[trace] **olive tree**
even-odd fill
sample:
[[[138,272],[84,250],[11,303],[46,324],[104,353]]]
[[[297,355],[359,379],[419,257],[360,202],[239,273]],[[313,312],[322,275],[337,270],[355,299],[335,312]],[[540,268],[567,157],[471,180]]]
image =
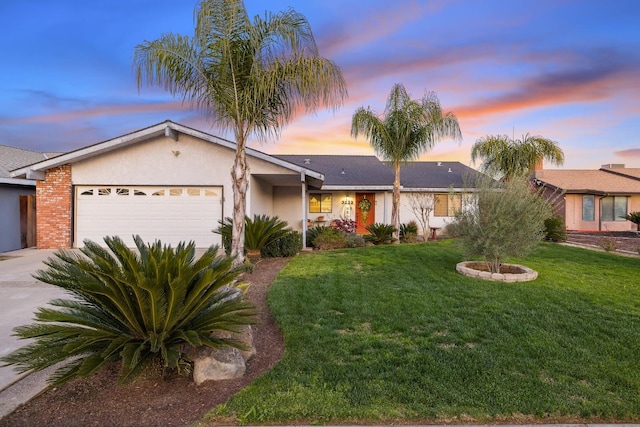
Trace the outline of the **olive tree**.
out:
[[[529,253],[545,236],[544,220],[552,216],[552,205],[542,197],[540,192],[533,190],[525,176],[521,175],[500,183],[484,176],[478,180],[474,189],[468,190],[473,200],[466,200],[461,210],[456,213],[452,222],[447,227],[447,233],[457,237],[468,257],[479,257],[484,259],[490,272],[499,272],[502,260],[507,257],[522,257]]]

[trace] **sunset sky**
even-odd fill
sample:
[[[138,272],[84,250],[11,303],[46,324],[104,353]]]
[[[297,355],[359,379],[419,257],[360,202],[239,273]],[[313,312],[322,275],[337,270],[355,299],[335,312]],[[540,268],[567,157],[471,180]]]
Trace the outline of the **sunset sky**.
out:
[[[436,91],[444,109],[456,113],[463,133],[463,142],[442,141],[421,159],[459,161],[470,166],[470,148],[477,139],[490,134],[507,134],[520,139],[524,133],[538,134],[556,141],[566,154],[565,169],[592,169],[606,163],[624,163],[629,167],[640,167],[640,0],[395,0],[246,0],[249,16],[292,8],[308,17],[322,55],[338,63],[348,84],[349,98],[337,112],[321,111],[314,115],[298,116],[277,141],[251,142],[251,147],[268,153],[373,154],[367,139],[350,137],[351,116],[359,106],[369,106],[381,114],[393,83],[402,83],[416,100],[427,91]],[[168,32],[192,35],[195,0],[1,0],[0,75],[0,144],[41,151],[68,151],[107,140],[169,119],[225,138],[233,138],[160,88],[146,86],[137,90],[132,64],[135,45]]]

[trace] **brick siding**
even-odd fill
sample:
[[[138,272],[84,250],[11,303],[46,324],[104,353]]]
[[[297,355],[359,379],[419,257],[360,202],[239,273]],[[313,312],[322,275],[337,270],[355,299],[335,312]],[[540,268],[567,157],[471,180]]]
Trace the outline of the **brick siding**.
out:
[[[72,190],[71,165],[64,165],[49,170],[45,173],[45,181],[37,181],[36,188],[37,218],[37,249],[61,249],[72,248]]]

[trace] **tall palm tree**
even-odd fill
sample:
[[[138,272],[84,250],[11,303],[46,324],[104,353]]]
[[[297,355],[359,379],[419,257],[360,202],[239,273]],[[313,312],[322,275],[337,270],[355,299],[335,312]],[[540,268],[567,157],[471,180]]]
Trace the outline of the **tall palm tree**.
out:
[[[395,84],[390,93],[383,116],[379,116],[369,108],[359,107],[352,117],[352,124],[351,135],[357,138],[359,134],[363,133],[379,156],[392,165],[395,173],[393,189],[392,214],[391,222],[395,229],[396,238],[399,227],[400,177],[400,164],[416,159],[422,154],[432,148],[436,142],[448,137],[458,141],[462,138],[457,118],[452,112],[443,112],[439,101],[435,92],[428,92],[419,100],[412,100],[402,84]]]
[[[519,140],[515,140],[505,135],[491,135],[478,139],[472,148],[471,158],[474,163],[477,159],[482,159],[482,171],[497,176],[502,176],[506,181],[516,175],[521,175],[532,172],[539,163],[544,160],[556,165],[562,165],[564,161],[564,153],[557,143],[541,136],[532,136],[528,133]]]
[[[320,107],[338,108],[347,95],[346,85],[339,67],[331,61],[320,56],[309,24],[305,17],[291,9],[276,14],[265,13],[264,17],[256,16],[251,22],[242,0],[202,0],[194,12],[195,32],[193,36],[166,34],[153,41],[146,41],[135,48],[134,64],[139,89],[144,80],[151,85],[159,85],[203,112],[222,129],[233,131],[237,145],[234,163],[231,171],[234,199],[232,245],[231,253],[239,264],[244,261],[244,225],[249,168],[245,155],[247,140],[251,134],[263,140],[279,136],[283,126],[290,122],[298,106],[303,105],[307,111],[313,111]]]

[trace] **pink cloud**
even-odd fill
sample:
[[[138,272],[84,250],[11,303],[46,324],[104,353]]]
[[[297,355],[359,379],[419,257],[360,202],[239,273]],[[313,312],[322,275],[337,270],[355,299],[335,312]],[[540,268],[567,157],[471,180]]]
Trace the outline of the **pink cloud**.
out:
[[[633,148],[631,149],[623,150],[614,152],[614,155],[624,158],[631,158],[635,159],[640,158],[640,148]]]

